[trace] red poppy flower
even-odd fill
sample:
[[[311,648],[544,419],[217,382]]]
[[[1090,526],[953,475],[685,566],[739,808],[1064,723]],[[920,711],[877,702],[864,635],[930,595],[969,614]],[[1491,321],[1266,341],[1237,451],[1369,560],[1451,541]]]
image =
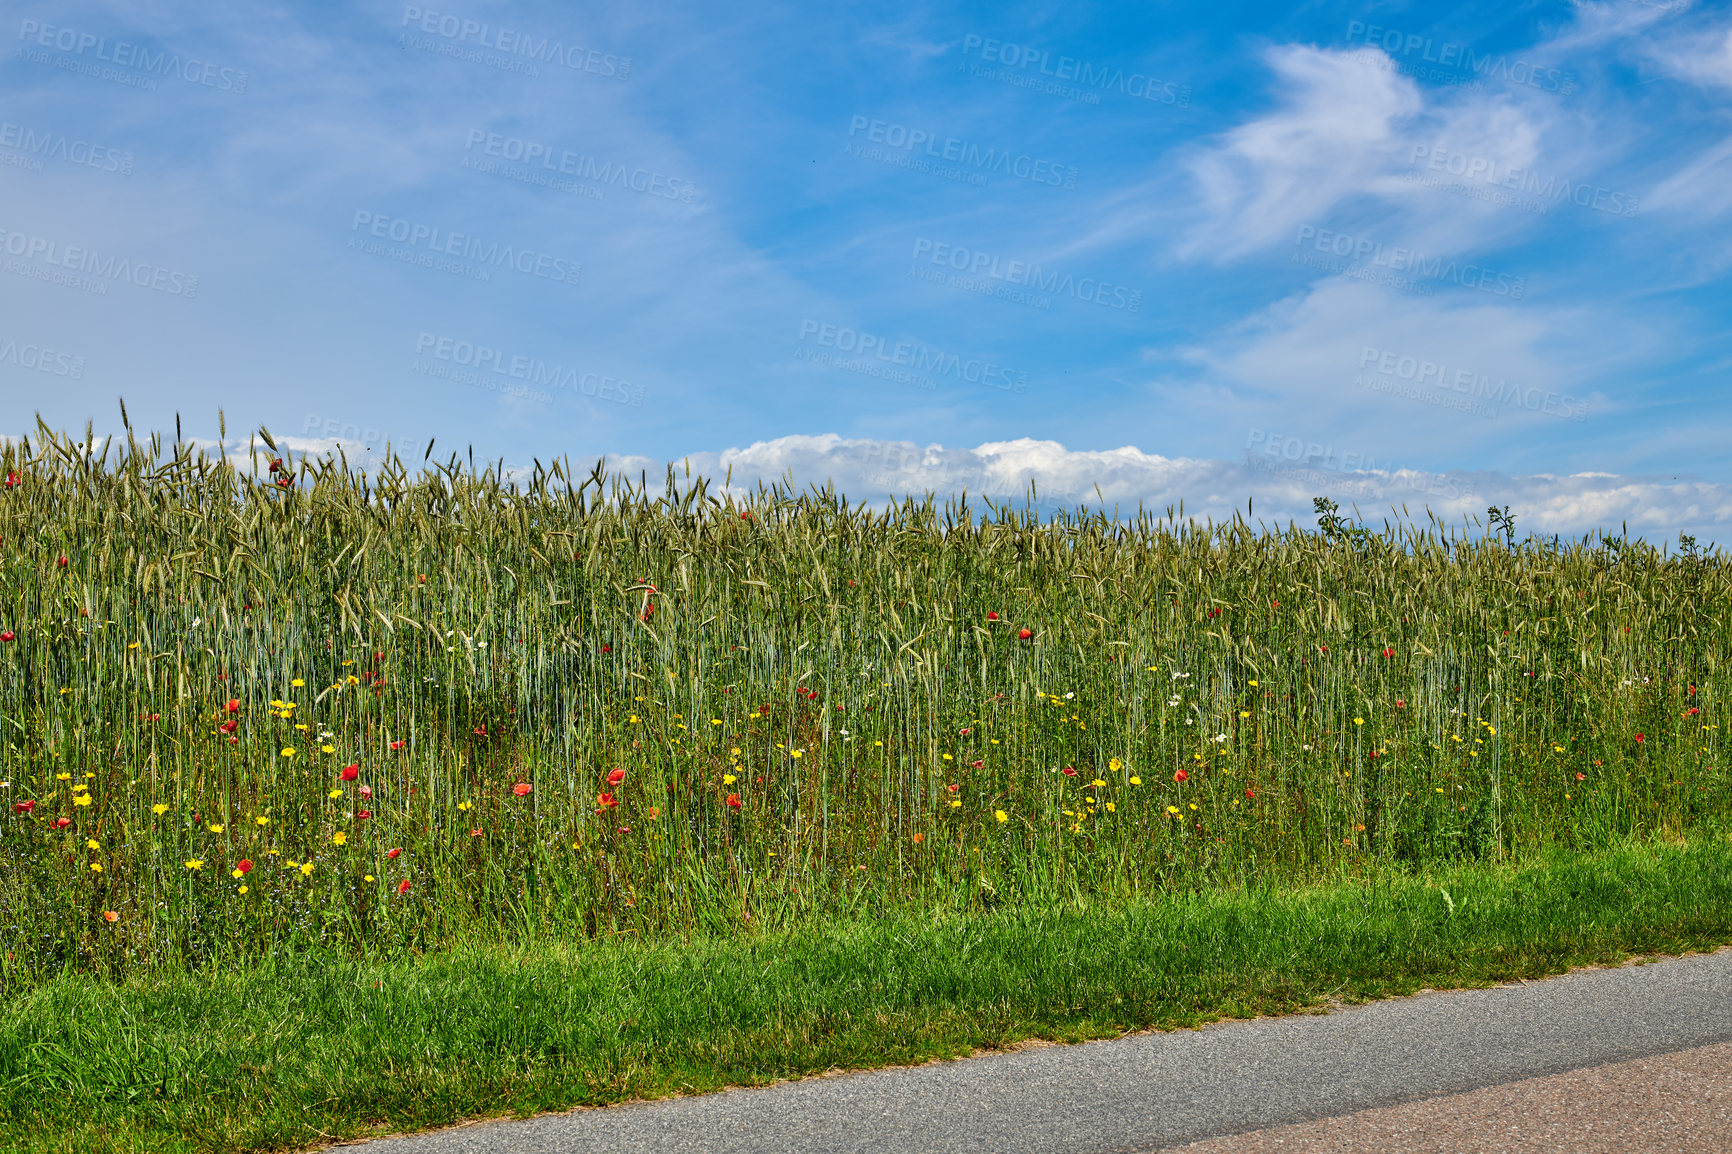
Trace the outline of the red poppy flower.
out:
[[[230,720],[219,725],[219,730],[225,734],[233,734],[238,727],[238,721]]]
[[[1077,772],[1072,766],[1064,766],[1061,772],[1068,777],[1073,777],[1077,776]]]
[[[647,809],[647,817],[652,820],[656,819],[659,815],[659,808],[652,806]]]
[[[525,796],[532,791],[532,785],[528,783],[518,783],[513,786],[513,794],[519,797]]]
[[[949,793],[956,793],[959,789],[959,785],[955,784],[950,784],[947,788]]]
[[[977,760],[971,763],[971,768],[979,770],[979,769],[983,769],[985,764],[983,759],[981,760]]]
[[[1032,632],[1029,628],[1025,627],[1019,630],[1018,634],[1018,638],[1022,640],[1028,640],[1033,636]]]
[[[396,892],[401,895],[409,892],[411,884],[408,879],[403,879],[397,888]]]
[[[470,830],[470,836],[474,837],[478,837],[482,836],[482,832],[479,828]]]
[[[359,795],[365,799],[371,799],[373,795],[373,791],[369,785],[361,785],[358,790]]]
[[[1576,780],[1580,781],[1585,780],[1585,774],[1578,772],[1575,775]]]
[[[344,781],[354,781],[358,776],[358,764],[350,764],[342,769],[339,774],[340,779]]]
[[[1692,707],[1685,711],[1684,716],[1694,716],[1700,714],[1700,709],[1697,707]],[[4,634],[0,634],[0,640],[4,640],[8,639]]]
[[[280,457],[272,459],[269,465],[269,473],[275,475],[283,468],[283,462]]]
[[[741,808],[742,803],[739,793],[729,793],[725,800],[725,804],[729,807],[737,810]]]
[[[233,714],[238,713],[242,703],[237,699],[230,699],[225,703],[224,710],[226,713]]]
[[[32,800],[16,802],[13,807],[14,813],[29,813],[35,808],[36,802]]]
[[[235,868],[244,875],[250,872],[253,867],[253,862],[249,859],[242,859],[236,863]]]
[[[1398,709],[1404,708],[1406,703],[1403,699],[1397,699],[1394,706]]]
[[[1256,795],[1254,789],[1248,787],[1245,792],[1246,797],[1254,799]]]
[[[363,809],[357,811],[355,815],[357,820],[365,820],[369,819],[373,816],[370,811]]]
[[[1395,657],[1395,649],[1386,646],[1382,651],[1382,656],[1387,659]]]
[[[767,715],[770,711],[770,705],[764,704],[759,706],[759,713],[762,715]]]
[[[599,806],[610,809],[618,806],[618,801],[611,792],[603,792],[598,795],[597,801]]]
[[[406,744],[406,741],[400,739],[390,742],[389,747],[392,751],[398,751],[404,748]]]
[[[401,846],[388,851],[387,856],[390,859],[395,859],[402,853]]]
[[[986,616],[988,621],[995,621],[999,620],[999,614],[995,611],[989,611]]]
[[[9,629],[0,633],[0,642],[10,642],[15,640],[15,633]]]
[[[611,788],[620,785],[626,777],[626,771],[622,769],[613,769],[607,776],[607,783]]]
[[[611,647],[608,645],[602,645],[600,648],[600,653],[604,655],[611,653]]]
[[[57,567],[64,568],[68,565],[69,562],[67,557],[61,554],[56,561]]]
[[[59,817],[52,824],[53,828],[59,829],[64,828],[71,824],[71,819],[64,817]]]
[[[1638,732],[1635,736],[1635,741],[1642,744],[1645,740],[1645,734]]]
[[[105,921],[112,924],[117,921],[119,916],[117,912],[111,911],[104,911],[102,915]]]
[[[21,484],[21,480],[16,472],[8,472],[4,483],[6,488],[10,489]]]
[[[631,832],[630,827],[626,826],[618,827],[618,834],[628,834]]]
[[[1174,780],[1181,784],[1188,780],[1188,775],[1187,771],[1183,769],[1178,769],[1174,775]]]
[[[487,733],[485,723],[473,729],[471,734],[486,737]]]

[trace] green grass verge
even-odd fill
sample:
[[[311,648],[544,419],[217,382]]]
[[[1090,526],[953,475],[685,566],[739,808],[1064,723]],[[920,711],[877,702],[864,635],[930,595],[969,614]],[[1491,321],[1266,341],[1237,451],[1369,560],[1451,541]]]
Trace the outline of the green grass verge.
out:
[[[1690,952],[1732,943],[1732,843],[1703,841],[1632,846],[1587,856],[1556,855],[1516,867],[1483,864],[1282,892],[1196,892],[1129,907],[884,920],[744,938],[463,948],[424,957],[276,959],[245,970],[174,975],[118,985],[67,975],[10,999],[0,1014],[0,1148],[28,1152],[273,1150],[512,1111],[523,1114],[964,1054],[1033,1038],[1069,1041],[1409,993],[1419,988],[1479,985],[1642,954]]]

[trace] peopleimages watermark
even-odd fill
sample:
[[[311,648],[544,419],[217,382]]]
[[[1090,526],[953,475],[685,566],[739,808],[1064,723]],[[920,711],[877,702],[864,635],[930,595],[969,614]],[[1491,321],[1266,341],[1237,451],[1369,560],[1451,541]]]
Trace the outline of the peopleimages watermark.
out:
[[[1334,447],[1253,427],[1248,433],[1245,449],[1247,464],[1254,469],[1282,475],[1341,490],[1344,485],[1363,495],[1380,498],[1388,491],[1418,493],[1450,498],[1472,498],[1476,492],[1469,483],[1454,477],[1400,467],[1359,452],[1338,452]]]
[[[1571,95],[1577,86],[1573,73],[1541,66],[1518,58],[1476,51],[1471,44],[1435,40],[1427,36],[1352,19],[1347,26],[1347,41],[1381,49],[1393,59],[1399,57],[1403,72],[1410,68],[1419,70],[1418,78],[1439,80],[1449,84],[1449,74],[1439,71],[1446,68],[1458,74],[1467,73],[1481,79],[1492,78],[1561,95]],[[1423,65],[1438,65],[1440,69],[1425,69]]]
[[[1451,150],[1442,144],[1412,146],[1404,179],[1456,193],[1544,214],[1557,204],[1564,203],[1631,218],[1638,214],[1639,202],[1636,196],[1591,183],[1538,174],[1531,169],[1511,166],[1497,160]]]
[[[46,24],[29,18],[21,19],[18,40],[25,43],[17,52],[19,57],[82,75],[155,91],[157,79],[177,79],[189,84],[239,94],[245,93],[248,82],[247,72],[178,53],[168,48],[155,48],[122,40],[111,41],[105,36],[61,25]]]
[[[1115,92],[1130,98],[1171,106],[1188,107],[1191,93],[1189,87],[1111,66],[1095,64],[1061,54],[1055,59],[1050,51],[972,34],[965,36],[960,70],[971,77],[987,79],[1093,105],[1101,104],[1102,92]]]
[[[1007,259],[982,251],[920,237],[914,243],[909,275],[916,278],[1039,308],[1050,308],[1050,298],[1038,294],[1070,298],[1101,307],[1139,313],[1143,291],[1089,277],[1076,278],[1071,274],[1026,261]]]
[[[491,280],[491,269],[506,269],[558,283],[577,285],[581,271],[581,263],[536,250],[505,244],[419,222],[356,209],[347,248],[484,281]],[[389,241],[399,247],[389,248],[378,241]]]
[[[542,389],[558,389],[623,405],[643,407],[644,387],[619,378],[526,355],[512,353],[480,343],[422,331],[416,338],[416,372],[550,404],[552,397]]]
[[[1435,291],[1432,282],[1443,282],[1517,300],[1525,298],[1526,278],[1493,270],[1471,262],[1459,262],[1452,258],[1432,256],[1402,246],[1388,246],[1364,236],[1303,225],[1296,236],[1293,261],[1309,267],[1430,295]],[[1307,240],[1315,253],[1328,254],[1320,258],[1304,251]]]
[[[0,121],[0,150],[13,150],[0,152],[0,166],[21,168],[31,171],[43,171],[43,160],[51,160],[121,175],[132,175],[134,158],[132,153],[52,131],[23,126],[9,121]]]
[[[105,296],[111,283],[128,283],[140,288],[189,299],[197,297],[199,276],[150,263],[104,253],[88,246],[66,244],[56,239],[10,230],[0,225],[0,249],[10,258],[3,267],[5,272]]]
[[[82,379],[86,362],[82,356],[54,349],[43,344],[21,341],[9,336],[0,336],[0,365],[12,365],[19,368],[72,379]]]
[[[995,174],[1068,189],[1076,187],[1077,169],[1046,158],[1037,158],[1014,149],[989,146],[955,137],[942,137],[931,131],[854,114],[849,127],[850,142],[843,148],[846,154],[982,186]]]
[[[621,81],[629,79],[632,58],[546,36],[539,37],[529,32],[411,6],[405,6],[399,41],[403,46],[538,78],[541,65],[550,65]]]
[[[548,144],[472,128],[468,132],[463,167],[517,181],[598,200],[603,199],[606,185],[650,197],[691,203],[696,193],[695,184],[651,169],[599,160],[591,155],[556,148]]]
[[[938,388],[936,378],[946,378],[1020,394],[1027,391],[1027,374],[983,358],[962,356],[938,350],[919,341],[891,341],[886,338],[847,327],[803,319],[795,359],[931,390]]]
[[[386,433],[369,427],[365,428],[352,422],[346,422],[339,418],[330,418],[308,412],[303,427],[303,436],[316,436],[359,444],[364,450],[371,452],[382,448],[391,441]]]
[[[1482,402],[1511,405],[1558,418],[1586,421],[1587,400],[1491,377],[1466,367],[1453,372],[1443,362],[1366,345],[1361,352],[1355,383],[1361,387],[1488,418],[1496,418],[1498,412]],[[1363,373],[1372,368],[1374,376]]]
[[[873,442],[863,456],[864,482],[908,491],[917,480],[921,489],[940,490],[966,488],[972,484],[980,492],[991,478],[978,458],[970,455],[966,464],[959,465],[954,458],[929,459],[929,451],[910,442]]]

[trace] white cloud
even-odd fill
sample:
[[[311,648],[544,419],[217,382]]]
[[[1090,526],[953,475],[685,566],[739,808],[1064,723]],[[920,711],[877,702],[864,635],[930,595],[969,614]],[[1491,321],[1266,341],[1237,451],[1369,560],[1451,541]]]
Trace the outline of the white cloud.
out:
[[[1218,452],[1241,442],[1250,429],[1279,430],[1381,460],[1393,459],[1419,467],[1479,460],[1515,461],[1535,447],[1539,430],[1572,431],[1565,438],[1579,441],[1587,419],[1605,418],[1614,405],[1595,385],[1617,371],[1652,357],[1664,341],[1665,326],[1591,307],[1529,304],[1518,309],[1484,293],[1459,293],[1422,296],[1393,293],[1353,279],[1326,276],[1184,354],[1195,369],[1155,386],[1172,416],[1215,435],[1209,446]]]
[[[1186,517],[1223,521],[1252,508],[1256,518],[1272,526],[1315,521],[1310,498],[1329,495],[1374,521],[1405,505],[1409,516],[1423,520],[1426,507],[1446,521],[1483,513],[1489,504],[1510,505],[1524,531],[1578,535],[1600,529],[1631,532],[1659,543],[1686,531],[1708,540],[1732,527],[1732,485],[1668,481],[1598,472],[1563,475],[1509,476],[1493,472],[1437,474],[1395,467],[1320,444],[1281,439],[1272,452],[1268,435],[1241,461],[1162,457],[1129,446],[1108,450],[1070,450],[1059,443],[1025,438],[958,449],[899,441],[855,440],[831,435],[791,436],[682,459],[694,473],[721,478],[731,469],[731,489],[744,493],[760,482],[791,481],[798,489],[832,483],[840,494],[875,505],[893,494],[968,494],[1021,505],[1033,483],[1041,509],[1078,504],[1131,514],[1140,505],[1157,513],[1182,504]]]
[[[1399,123],[1420,113],[1422,102],[1414,82],[1389,69],[1368,66],[1356,54],[1327,51],[1304,46],[1272,48],[1266,57],[1285,93],[1282,106],[1227,133],[1220,145],[1193,158],[1191,166],[1209,219],[1181,246],[1181,255],[1221,262],[1286,238],[1301,224],[1316,221],[1344,199],[1361,194],[1387,166],[1390,153],[1400,138]],[[1372,49],[1368,54],[1388,60]]]
[[[954,448],[910,442],[844,438],[836,434],[787,436],[738,448],[692,453],[670,463],[682,488],[698,476],[712,478],[712,492],[747,496],[761,485],[790,484],[797,492],[829,486],[855,504],[878,506],[908,495],[968,496],[977,510],[985,501],[1020,509],[1031,502],[1040,514],[1081,507],[1133,517],[1139,507],[1161,516],[1169,510],[1191,520],[1221,522],[1248,514],[1269,528],[1314,524],[1312,498],[1325,495],[1368,524],[1404,519],[1424,522],[1427,511],[1456,526],[1494,506],[1509,505],[1524,532],[1578,536],[1600,530],[1632,534],[1660,544],[1686,532],[1709,542],[1732,531],[1732,485],[1591,472],[1511,476],[1491,471],[1435,473],[1402,467],[1350,449],[1264,432],[1239,460],[1166,457],[1127,446],[1105,450],[1072,450],[1057,442],[1027,438]],[[346,438],[276,435],[277,446],[291,462],[344,454],[352,466],[373,469],[384,461],[380,449]],[[634,455],[602,458],[608,474],[658,489],[669,464]],[[250,469],[247,443],[230,438],[224,445],[228,458],[243,469]],[[521,483],[532,473],[528,464],[507,464],[506,478]],[[569,473],[581,480],[598,461],[572,460]],[[260,440],[258,472],[265,475],[271,457]],[[206,451],[217,448],[215,440],[188,438]],[[403,455],[412,472],[420,462],[412,451]]]

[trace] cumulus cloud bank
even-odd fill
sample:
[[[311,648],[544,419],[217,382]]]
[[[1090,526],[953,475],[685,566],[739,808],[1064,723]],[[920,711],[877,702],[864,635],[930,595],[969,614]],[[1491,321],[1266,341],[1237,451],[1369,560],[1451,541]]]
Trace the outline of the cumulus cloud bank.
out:
[[[1214,523],[1246,516],[1271,528],[1314,524],[1313,497],[1328,497],[1372,525],[1383,520],[1425,522],[1428,515],[1456,528],[1483,517],[1489,506],[1509,506],[1523,532],[1574,537],[1600,532],[1638,536],[1659,546],[1687,533],[1704,545],[1717,540],[1732,526],[1732,485],[1608,473],[1508,475],[1492,471],[1433,473],[1278,432],[1252,429],[1240,460],[1167,457],[1126,446],[1105,450],[1072,450],[1055,441],[1027,438],[954,448],[908,441],[851,439],[834,434],[788,436],[721,451],[694,452],[669,462],[628,455],[599,458],[608,473],[659,484],[670,465],[682,487],[691,477],[711,477],[714,490],[746,496],[762,485],[781,484],[800,490],[830,486],[853,503],[878,506],[908,496],[968,497],[1021,508],[1030,503],[1043,515],[1077,507],[1130,517],[1140,509]],[[374,469],[383,459],[381,447],[353,439],[280,435],[275,440],[293,458],[343,455],[354,466]],[[249,466],[247,447],[231,440],[223,448],[243,470]],[[507,460],[506,478],[526,480],[531,466]],[[599,459],[570,460],[572,474],[585,476]]]

